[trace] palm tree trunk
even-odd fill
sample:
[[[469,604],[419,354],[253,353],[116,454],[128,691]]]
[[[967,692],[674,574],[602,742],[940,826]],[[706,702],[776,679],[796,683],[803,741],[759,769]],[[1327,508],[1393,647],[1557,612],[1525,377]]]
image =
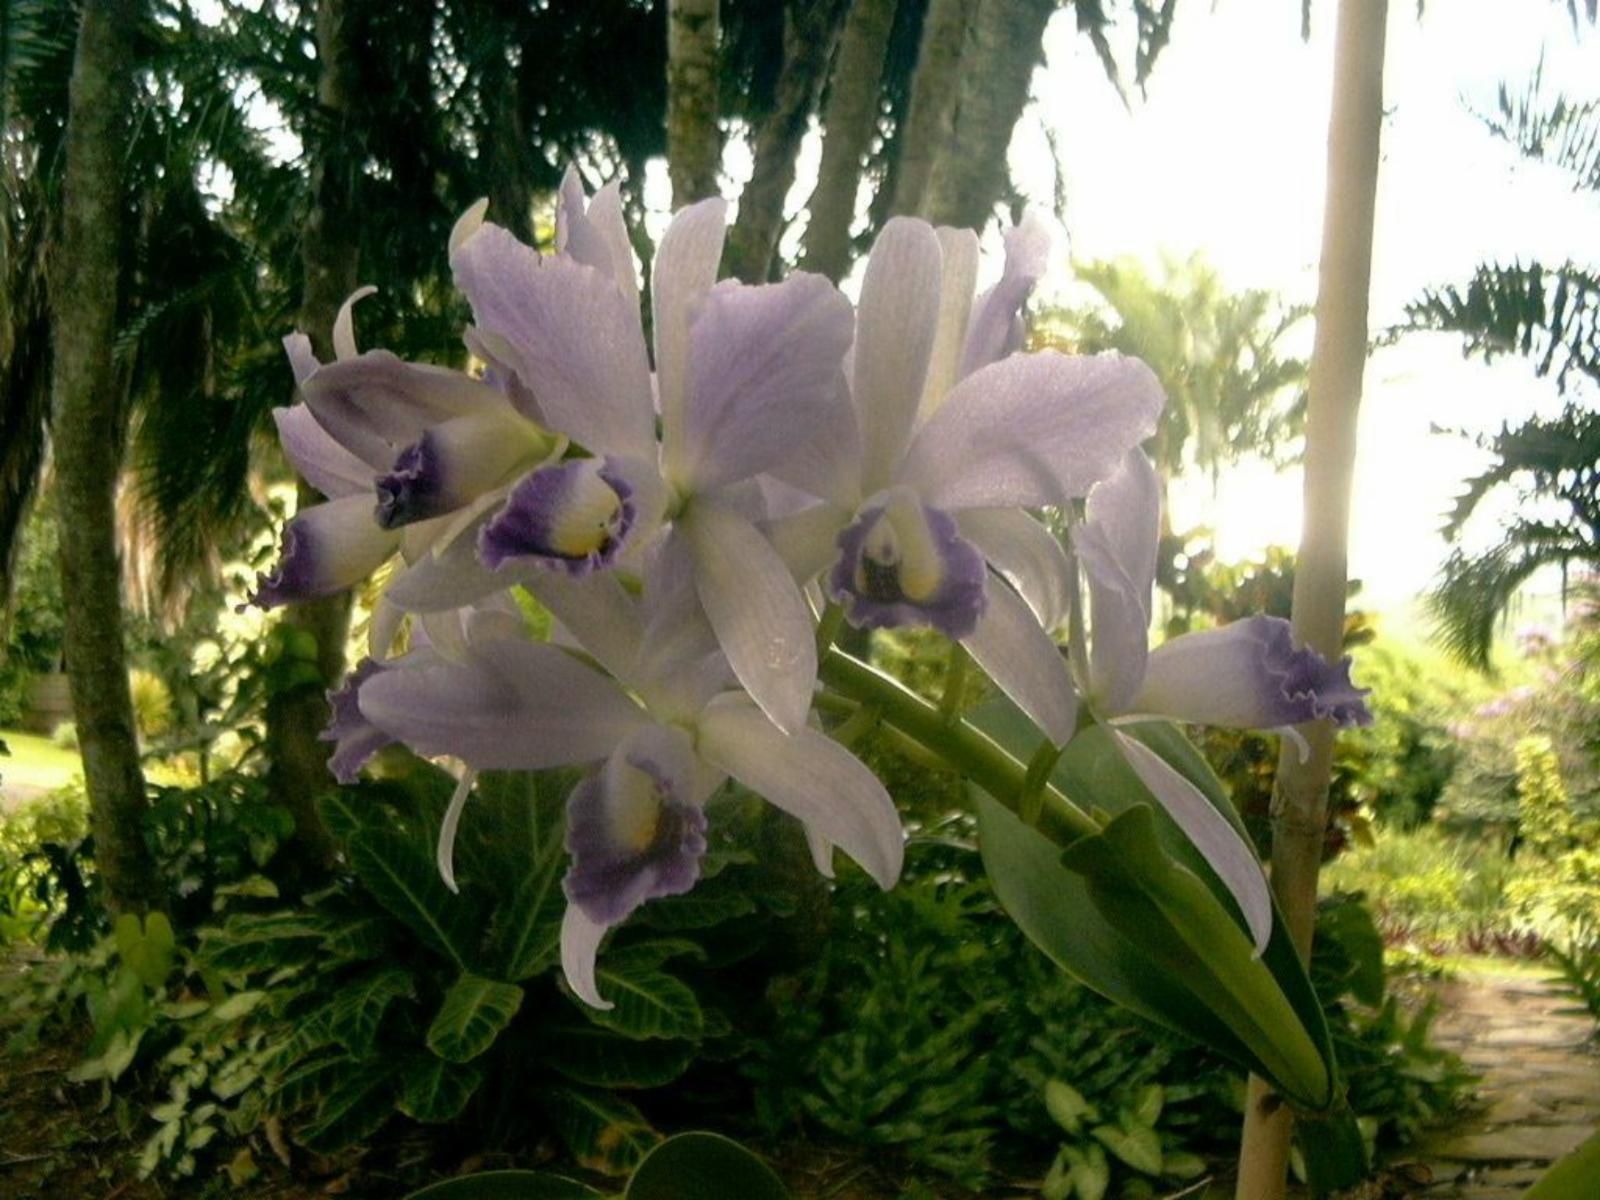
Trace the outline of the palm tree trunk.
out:
[[[332,360],[331,330],[340,304],[357,286],[357,248],[350,231],[356,218],[357,156],[348,126],[350,102],[350,48],[346,0],[318,0],[316,19],[319,64],[318,98],[323,136],[312,157],[311,200],[302,245],[304,288],[298,326],[310,337],[320,360]],[[275,692],[267,702],[267,740],[273,798],[292,813],[296,827],[287,865],[301,883],[314,883],[333,862],[337,847],[316,810],[316,797],[333,785],[326,765],[330,748],[317,738],[330,717],[323,689],[337,682],[343,671],[351,601],[348,592],[290,606],[281,618],[285,634],[303,633],[313,639],[320,682]],[[298,488],[298,503],[304,507],[321,501],[320,495],[302,480]],[[288,648],[297,640],[290,635],[281,644]]]
[[[1013,129],[1027,103],[1034,66],[1041,61],[1041,39],[1055,7],[1053,0],[979,0],[962,55],[950,136],[943,143],[932,164],[920,206],[920,213],[935,224],[982,228],[1008,180],[1007,157]]]
[[[70,88],[62,210],[62,237],[52,274],[54,448],[60,521],[60,564],[64,594],[71,598],[64,614],[64,644],[96,847],[96,864],[111,910],[141,912],[163,904],[160,882],[142,834],[147,804],[128,681],[113,504],[127,420],[112,353],[117,315],[120,242],[123,234],[126,125],[134,100],[136,0],[84,0]]]
[[[1293,618],[1297,639],[1334,661],[1343,653],[1350,495],[1365,358],[1376,186],[1379,157],[1387,0],[1340,0],[1329,138],[1327,190],[1306,437],[1305,516],[1294,585]],[[1286,741],[1280,754],[1273,808],[1272,882],[1288,931],[1304,959],[1310,960],[1334,734],[1327,721],[1301,727],[1311,749],[1305,762]],[[1284,1195],[1292,1116],[1260,1079],[1251,1078],[1240,1155],[1237,1200],[1277,1200]]]
[[[737,219],[729,234],[728,259],[731,272],[746,283],[766,283],[783,226],[783,205],[794,181],[798,153],[839,35],[848,0],[793,0],[785,7],[783,60],[772,109],[760,122],[754,135],[752,176],[740,196]]]
[[[854,219],[862,169],[879,114],[881,78],[898,0],[853,0],[830,79],[824,119],[824,140],[817,185],[811,197],[802,269],[823,274],[837,283],[850,267],[850,229]]]
[[[896,134],[893,199],[890,210],[892,215],[913,215],[920,212],[923,196],[940,148],[949,140],[967,29],[976,9],[977,0],[928,0],[904,128]]]
[[[675,209],[719,193],[717,177],[721,155],[718,88],[719,48],[719,0],[670,0],[668,14],[667,93],[668,100],[667,129],[669,168]]]

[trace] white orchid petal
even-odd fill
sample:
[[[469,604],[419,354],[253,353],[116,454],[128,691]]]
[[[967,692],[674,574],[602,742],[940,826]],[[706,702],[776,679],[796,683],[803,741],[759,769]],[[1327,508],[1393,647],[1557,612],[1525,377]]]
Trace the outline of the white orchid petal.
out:
[[[1075,732],[1078,704],[1067,662],[1024,599],[1002,581],[991,576],[988,582],[986,607],[974,632],[961,641],[981,668],[1043,731],[1052,743],[1063,746]]]
[[[602,998],[598,991],[596,976],[596,960],[598,949],[608,927],[587,917],[577,905],[569,902],[564,915],[560,936],[562,970],[569,987],[586,1005],[601,1010],[608,1010],[614,1007],[613,1003]]]
[[[918,421],[925,420],[938,408],[959,377],[969,318],[971,313],[979,258],[979,242],[974,230],[940,227],[937,232],[943,256],[938,320],[926,378],[918,410]]]
[[[436,848],[436,864],[443,881],[452,892],[459,892],[454,870],[453,851],[461,816],[476,779],[476,772],[469,768],[463,774],[457,784],[442,820]]]
[[[665,233],[656,254],[651,281],[657,393],[663,422],[663,442],[670,446],[682,443],[684,404],[688,382],[691,324],[701,301],[715,281],[726,232],[726,201],[713,197],[679,211]]]
[[[1022,509],[967,509],[954,514],[960,534],[982,553],[988,562],[1018,589],[1046,630],[1055,630],[1068,616],[1071,579],[1070,564],[1056,535]]]

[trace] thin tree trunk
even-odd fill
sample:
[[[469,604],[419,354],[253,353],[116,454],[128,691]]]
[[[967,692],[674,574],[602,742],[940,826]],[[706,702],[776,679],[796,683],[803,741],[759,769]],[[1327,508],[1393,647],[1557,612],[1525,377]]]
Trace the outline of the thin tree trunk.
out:
[[[331,330],[339,307],[357,285],[357,246],[351,231],[356,217],[357,162],[348,121],[352,88],[345,0],[318,0],[316,19],[319,67],[318,97],[323,136],[313,155],[310,208],[303,237],[304,289],[298,327],[310,337],[320,360],[332,359]],[[316,797],[333,785],[327,766],[329,747],[317,737],[330,719],[324,689],[338,681],[343,671],[351,601],[348,592],[289,606],[281,618],[289,647],[296,633],[307,635],[315,642],[319,682],[274,693],[267,707],[267,740],[273,797],[293,814],[295,829],[288,865],[304,884],[314,882],[333,862],[337,847],[316,810]],[[323,498],[303,480],[298,487],[298,504],[306,507]]]
[[[850,268],[850,229],[855,217],[861,174],[880,111],[880,88],[886,53],[893,26],[897,0],[854,0],[845,25],[830,80],[824,118],[824,140],[817,185],[811,197],[802,269],[823,274],[837,283]]]
[[[976,8],[976,0],[930,0],[925,16],[904,128],[896,134],[893,200],[890,207],[891,215],[913,215],[919,212],[936,156],[950,137],[964,44],[968,27]]]
[[[528,244],[533,240],[532,215],[533,196],[531,150],[521,118],[521,72],[512,70],[503,49],[490,50],[489,61],[484,70],[484,101],[488,110],[481,133],[487,158],[490,213],[493,220]]]
[[[1034,66],[1041,61],[1044,30],[1055,8],[1054,0],[979,0],[961,56],[960,75],[950,133],[934,159],[918,211],[935,224],[982,228],[1008,182],[1007,157],[1013,129],[1027,104]]]
[[[62,237],[50,281],[54,344],[53,371],[54,440],[63,592],[70,600],[64,614],[64,642],[78,738],[90,803],[98,872],[112,911],[145,911],[163,904],[160,882],[142,834],[147,805],[128,680],[113,504],[127,417],[113,363],[120,248],[125,213],[123,172],[127,122],[134,99],[136,0],[84,0],[69,96]]]
[[[1293,619],[1297,639],[1332,660],[1343,654],[1349,509],[1367,336],[1367,320],[1380,137],[1387,0],[1340,0],[1329,138],[1327,191],[1306,436],[1305,515],[1294,586]],[[1305,762],[1287,741],[1280,752],[1273,805],[1272,882],[1288,931],[1304,959],[1309,960],[1316,913],[1317,881],[1323,847],[1334,732],[1326,721],[1301,727],[1311,749]],[[1261,1080],[1251,1078],[1241,1148],[1237,1200],[1277,1200],[1284,1195],[1292,1116]]]
[[[793,0],[785,6],[783,61],[772,108],[754,131],[752,177],[741,193],[737,219],[729,235],[727,256],[732,274],[747,283],[766,283],[783,226],[783,204],[794,182],[797,157],[837,42],[848,0]]]
[[[668,18],[667,93],[667,132],[669,167],[675,209],[718,194],[718,173],[721,155],[721,138],[718,122],[719,0],[670,0]]]

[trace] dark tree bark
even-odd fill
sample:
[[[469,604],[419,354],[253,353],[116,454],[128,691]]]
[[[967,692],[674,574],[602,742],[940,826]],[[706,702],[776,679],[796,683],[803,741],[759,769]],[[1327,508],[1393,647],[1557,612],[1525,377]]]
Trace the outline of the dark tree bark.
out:
[[[921,210],[922,200],[937,156],[950,137],[966,33],[977,6],[977,0],[930,0],[926,12],[904,128],[896,134],[893,200],[890,207],[890,215],[915,215]]]
[[[829,82],[824,117],[824,140],[817,185],[810,200],[802,269],[820,273],[837,282],[848,271],[851,260],[850,228],[854,220],[862,170],[880,112],[880,88],[885,58],[894,21],[897,0],[853,0]]]
[[[732,274],[747,283],[767,282],[783,226],[783,205],[795,178],[796,160],[838,39],[848,0],[791,0],[784,12],[783,62],[776,87],[772,110],[758,123],[753,140],[752,177],[741,193],[737,219],[729,235],[727,259]]]
[[[719,42],[719,0],[670,0],[668,13],[667,106],[667,132],[669,167],[675,209],[719,193],[717,178],[721,155],[718,86]]]
[[[483,76],[483,97],[486,110],[486,126],[482,131],[488,169],[488,188],[491,218],[526,243],[533,243],[532,214],[534,169],[531,148],[522,119],[520,94],[521,73],[512,70],[503,49],[495,48],[489,52]]]
[[[301,246],[305,282],[298,327],[309,336],[320,360],[334,358],[330,332],[341,303],[357,287],[358,252],[353,230],[358,211],[359,156],[351,128],[352,64],[347,22],[350,15],[344,0],[318,0],[316,20],[319,65],[318,97],[322,138],[312,147],[311,200]],[[293,645],[295,632],[307,635],[315,643],[319,681],[274,692],[267,707],[267,741],[273,797],[293,814],[296,832],[287,850],[291,872],[309,885],[334,862],[336,845],[317,812],[316,797],[333,785],[327,766],[329,746],[317,738],[330,717],[324,691],[342,676],[351,600],[348,592],[290,606],[282,615],[285,648]],[[302,480],[298,489],[298,504],[306,507],[323,498]]]
[[[64,615],[64,645],[95,839],[97,867],[112,911],[142,912],[163,905],[160,882],[142,834],[147,804],[128,681],[114,515],[114,496],[125,438],[126,411],[112,357],[117,313],[119,256],[125,213],[123,168],[129,116],[135,97],[137,0],[86,0],[82,7],[69,100],[61,240],[49,284],[53,327],[53,422],[63,590],[70,600]]]
[[[1046,25],[1055,9],[1054,0],[978,0],[962,51],[950,135],[934,159],[918,211],[935,224],[982,228],[1008,182],[1007,154],[1014,126],[1027,103],[1034,66],[1041,61],[1041,44]]]

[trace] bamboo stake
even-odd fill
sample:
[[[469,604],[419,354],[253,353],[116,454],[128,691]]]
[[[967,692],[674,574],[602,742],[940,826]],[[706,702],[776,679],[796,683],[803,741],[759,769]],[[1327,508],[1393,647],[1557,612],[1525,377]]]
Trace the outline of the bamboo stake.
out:
[[[1343,654],[1349,510],[1366,345],[1376,185],[1379,155],[1387,0],[1339,0],[1326,198],[1306,438],[1305,515],[1292,599],[1296,638],[1333,660]],[[1333,728],[1325,721],[1301,727],[1311,749],[1305,762],[1288,742],[1281,748],[1273,807],[1272,883],[1291,937],[1305,959],[1310,956],[1332,758]],[[1285,1193],[1292,1115],[1261,1079],[1251,1077],[1240,1154],[1236,1200],[1279,1200]]]

